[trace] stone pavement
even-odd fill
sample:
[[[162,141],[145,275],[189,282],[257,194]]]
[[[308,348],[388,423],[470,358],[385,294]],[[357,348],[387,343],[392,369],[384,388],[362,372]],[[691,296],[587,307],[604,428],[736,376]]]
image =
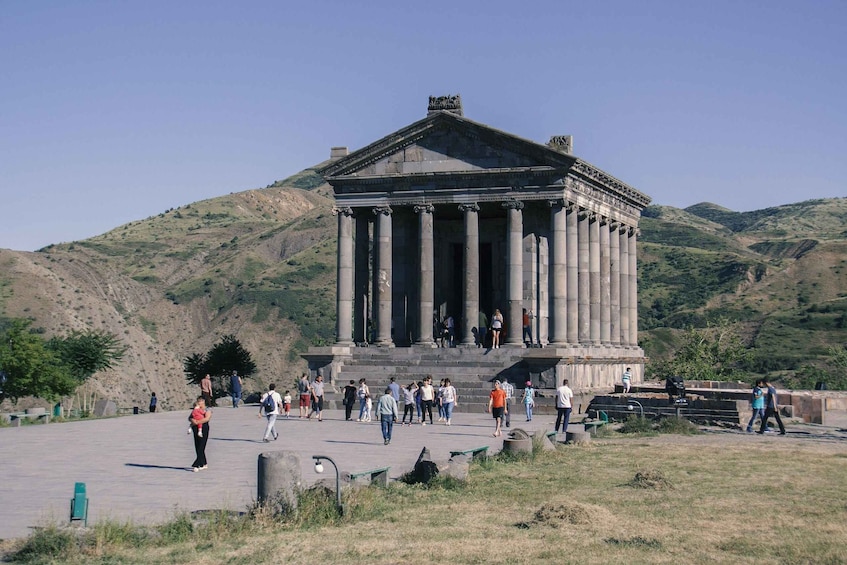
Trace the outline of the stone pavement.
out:
[[[192,436],[186,434],[188,410],[15,428],[0,428],[0,540],[27,536],[33,526],[67,523],[74,482],[86,482],[89,499],[89,524],[108,518],[117,521],[150,524],[165,522],[179,510],[220,509],[245,510],[256,497],[258,455],[265,451],[292,450],[301,454],[303,483],[311,484],[324,477],[334,478],[331,464],[322,476],[315,473],[311,455],[326,455],[334,459],[342,471],[355,472],[391,465],[390,477],[395,479],[412,468],[423,446],[429,448],[434,459],[448,459],[449,451],[488,445],[491,453],[501,450],[503,439],[492,437],[493,419],[486,413],[455,413],[452,427],[441,424],[405,427],[395,426],[392,444],[384,446],[379,423],[345,422],[343,411],[325,411],[324,421],[290,419],[277,421],[278,441],[264,444],[261,439],[267,420],[258,417],[258,405],[236,408],[214,408],[207,450],[209,469],[195,473],[189,471],[194,455]],[[511,425],[529,430],[553,429],[554,416],[538,416],[528,424],[522,414],[515,414]]]

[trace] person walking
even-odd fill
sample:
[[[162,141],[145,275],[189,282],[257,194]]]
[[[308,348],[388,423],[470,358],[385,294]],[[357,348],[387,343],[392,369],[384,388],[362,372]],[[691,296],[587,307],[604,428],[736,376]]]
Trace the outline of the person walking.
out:
[[[203,378],[200,383],[201,390],[201,394],[204,398],[207,406],[212,406],[212,383],[210,375],[206,374]]]
[[[630,391],[631,385],[631,368],[628,366],[622,375],[622,379],[623,393],[627,395]]]
[[[762,384],[766,389],[765,409],[760,428],[761,429],[755,433],[763,434],[767,427],[768,420],[772,415],[776,420],[780,431],[780,435],[785,435],[786,433],[785,428],[778,411],[778,401],[776,388],[765,379],[763,379]]]
[[[309,410],[311,399],[311,388],[306,373],[302,373],[300,378],[297,383],[299,411],[299,418],[307,418],[309,414]]]
[[[764,419],[765,415],[765,396],[762,387],[762,380],[758,379],[754,384],[751,391],[751,402],[752,414],[746,428],[747,433],[753,433],[753,426],[757,418]]]
[[[237,374],[237,371],[233,371],[230,380],[231,396],[232,400],[233,408],[238,408],[238,405],[241,400],[242,396],[242,392],[243,382],[242,378]]]
[[[383,395],[379,399],[376,411],[380,419],[382,435],[384,440],[384,445],[388,445],[391,440],[393,428],[393,424],[396,420],[398,413],[397,403],[393,396],[390,388],[386,387]]]
[[[315,379],[311,386],[312,396],[312,409],[317,418],[317,421],[322,421],[322,414],[324,402],[324,384],[322,375],[319,374]]]
[[[535,391],[530,380],[525,383],[525,388],[523,394],[522,401],[525,407],[526,415],[527,422],[532,421],[533,412],[534,404],[534,399]]]
[[[149,412],[151,413],[155,413],[157,408],[157,402],[158,400],[155,392],[151,392],[151,397],[149,403]]]
[[[275,429],[275,422],[280,412],[280,408],[282,405],[282,399],[277,391],[275,391],[275,384],[271,383],[268,388],[268,391],[262,395],[260,402],[259,415],[260,419],[264,415],[267,420],[266,428],[263,437],[263,442],[269,442],[272,436],[274,440],[278,439],[278,434]]]
[[[403,389],[404,399],[404,413],[401,421],[401,425],[406,425],[411,426],[413,422],[413,418],[415,406],[415,398],[417,390],[417,385],[414,381]],[[408,424],[406,424],[406,418],[407,414],[409,418]]]
[[[458,397],[456,389],[452,384],[449,378],[445,378],[441,394],[441,402],[446,426],[452,426],[452,415],[454,407],[458,405]]]
[[[568,379],[564,379],[562,386],[558,387],[556,399],[557,415],[554,431],[558,431],[561,424],[561,433],[566,436],[567,430],[572,409],[573,392],[568,385]]]
[[[401,389],[400,385],[396,383],[396,378],[392,376],[389,383],[388,387],[391,391],[391,393],[395,400],[399,404],[401,397]]]
[[[507,379],[502,382],[502,388],[506,395],[506,408],[504,417],[505,427],[510,429],[510,416],[511,408],[512,401],[514,397],[514,386]]]
[[[430,424],[434,424],[433,419],[432,407],[435,400],[435,390],[432,384],[432,378],[430,374],[423,382],[423,385],[420,389],[421,397],[422,419],[422,426],[426,426],[426,419],[427,413],[429,414]]]
[[[357,388],[355,385],[354,380],[350,380],[348,384],[344,387],[343,394],[343,403],[345,407],[345,421],[350,421],[354,404],[356,400],[357,392]]]
[[[359,380],[359,385],[357,390],[357,394],[359,401],[360,408],[359,412],[359,416],[357,420],[358,422],[364,421],[367,409],[367,400],[370,398],[369,389],[365,379],[363,378]]]
[[[495,311],[492,317],[491,325],[492,341],[492,349],[500,348],[500,336],[504,323],[504,319],[502,314],[499,309],[495,309]]]
[[[507,410],[506,405],[506,396],[499,380],[494,380],[494,389],[491,391],[489,401],[487,408],[487,412],[491,413],[495,421],[495,431],[492,436],[497,437],[502,435],[501,426],[504,413]]]
[[[211,408],[207,407],[203,396],[199,396],[196,401],[195,409],[200,411],[197,413],[193,412],[190,420],[193,434],[196,457],[192,465],[192,471],[195,472],[208,468],[205,450],[209,435],[209,422],[212,416]]]

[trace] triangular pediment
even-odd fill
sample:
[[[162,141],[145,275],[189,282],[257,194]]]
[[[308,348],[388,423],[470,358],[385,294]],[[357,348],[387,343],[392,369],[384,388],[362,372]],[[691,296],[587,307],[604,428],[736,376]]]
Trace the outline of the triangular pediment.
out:
[[[522,170],[543,168],[568,169],[576,160],[573,156],[562,153],[544,145],[529,141],[447,112],[438,112],[401,130],[393,133],[325,167],[321,172],[331,184],[334,180],[429,174],[434,173],[462,173],[487,171]]]

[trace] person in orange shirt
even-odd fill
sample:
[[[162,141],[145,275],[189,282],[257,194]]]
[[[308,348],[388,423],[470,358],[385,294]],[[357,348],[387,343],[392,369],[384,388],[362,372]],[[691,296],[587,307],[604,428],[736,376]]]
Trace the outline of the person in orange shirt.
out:
[[[494,389],[491,391],[487,411],[491,413],[496,423],[496,427],[493,436],[496,437],[502,435],[501,426],[504,414],[508,409],[506,405],[506,393],[503,389],[499,380],[494,380]]]

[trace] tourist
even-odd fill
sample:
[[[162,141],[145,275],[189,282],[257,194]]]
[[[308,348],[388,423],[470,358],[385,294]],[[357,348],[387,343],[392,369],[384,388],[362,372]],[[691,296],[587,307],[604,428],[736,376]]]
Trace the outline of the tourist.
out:
[[[522,401],[525,407],[526,415],[526,422],[532,421],[533,409],[535,404],[534,399],[535,391],[532,385],[531,381],[526,381]]]
[[[480,310],[478,318],[477,337],[477,347],[482,348],[486,347],[486,340],[488,324],[488,319],[484,311]]]
[[[441,402],[442,404],[445,422],[447,426],[451,426],[451,420],[454,407],[458,405],[458,396],[455,388],[448,377],[443,380],[443,385],[441,395]]]
[[[207,406],[213,406],[212,389],[212,383],[210,375],[206,374],[203,378],[200,383],[201,390],[201,394],[204,398]]]
[[[318,421],[322,421],[322,414],[324,402],[324,384],[322,375],[319,374],[315,379],[311,386],[313,403],[312,401],[312,408],[313,412],[316,416]]]
[[[622,379],[623,393],[627,395],[630,391],[631,383],[631,368],[628,366],[622,375]]]
[[[501,428],[502,419],[506,409],[506,395],[502,388],[499,380],[494,380],[494,389],[491,391],[487,411],[491,413],[495,421],[496,426],[493,435],[495,437],[502,435]]]
[[[568,384],[568,379],[564,379],[562,385],[558,387],[556,399],[557,415],[554,431],[558,431],[561,425],[562,434],[566,435],[572,408],[573,393]]]
[[[380,418],[382,435],[384,440],[384,445],[390,444],[393,428],[393,424],[396,420],[398,413],[397,403],[392,394],[392,390],[386,386],[384,395],[380,397],[377,407],[377,414]]]
[[[237,371],[233,371],[230,379],[231,395],[232,400],[233,408],[237,408],[242,396],[243,379],[237,374]]]
[[[206,406],[204,398],[201,396],[197,398],[195,409],[197,412],[198,418],[193,417],[196,412],[192,411],[192,417],[191,422],[194,433],[194,441],[196,458],[192,465],[192,471],[196,472],[208,468],[205,450],[209,434],[209,422],[213,413],[210,408]]]
[[[151,413],[155,413],[157,408],[157,397],[155,392],[151,392],[151,397],[149,403],[149,412]]]
[[[260,400],[259,417],[265,416],[267,420],[266,429],[263,436],[263,442],[269,442],[271,436],[275,440],[279,439],[275,427],[275,422],[279,414],[280,407],[282,406],[282,399],[279,394],[275,391],[275,383],[270,383],[268,392],[264,393]]]
[[[499,309],[495,309],[494,316],[493,314],[491,323],[492,343],[492,349],[500,348],[500,335],[503,328],[504,323],[504,319]]]
[[[426,426],[426,415],[429,414],[430,424],[434,424],[432,412],[432,406],[435,400],[435,390],[432,384],[432,379],[431,375],[424,379],[422,388],[420,386],[422,421],[422,425]]]
[[[290,414],[292,399],[292,397],[289,390],[286,390],[283,399],[284,413],[286,418],[290,418]]]
[[[762,386],[766,387],[765,411],[760,428],[761,429],[755,433],[763,434],[767,427],[768,420],[772,415],[776,420],[780,431],[780,435],[785,435],[786,431],[778,411],[778,401],[776,388],[765,379],[762,379]]]
[[[192,434],[195,430],[194,420],[199,420],[203,418],[204,414],[204,410],[200,407],[198,402],[196,401],[188,418],[189,422],[188,434]],[[197,433],[199,437],[203,437],[202,427]]]
[[[372,398],[369,393],[365,401],[365,416],[362,421],[365,422],[372,422],[373,408]]]
[[[445,380],[441,379],[438,387],[436,390],[436,403],[439,416],[437,421],[442,422],[445,420],[443,402],[442,397],[444,388],[444,384]]]
[[[754,385],[751,392],[751,400],[752,414],[746,428],[747,433],[752,433],[754,423],[757,418],[764,420],[765,418],[765,396],[762,387],[762,381],[760,378]]]
[[[417,419],[417,423],[421,423],[422,408],[421,393],[421,389],[423,385],[423,381],[418,381],[415,388],[415,399]]]
[[[453,348],[455,341],[455,325],[453,317],[449,314],[445,319],[445,326],[449,347]]]
[[[345,421],[351,421],[352,410],[356,399],[357,389],[354,383],[354,380],[350,380],[343,390],[343,404],[345,408]]]
[[[523,332],[522,337],[523,341],[531,348],[533,344],[532,329],[531,327],[532,311],[527,311],[527,309],[523,307],[522,316]]]
[[[311,388],[306,373],[302,373],[301,378],[298,380],[297,387],[299,399],[299,418],[307,418],[309,414],[309,410],[311,399]]]
[[[405,425],[412,426],[413,418],[415,403],[415,398],[418,387],[414,381],[403,389],[404,399],[404,413],[401,421],[401,425]],[[406,417],[407,413],[410,421],[406,424]]]
[[[401,393],[401,389],[400,385],[396,383],[396,378],[392,376],[390,379],[390,382],[388,386],[391,389],[391,393],[398,405],[399,406],[400,397]]]
[[[505,427],[510,429],[510,413],[512,408],[511,404],[514,397],[514,385],[511,384],[508,379],[504,379],[501,385],[503,390],[506,395],[506,408],[504,418]]]
[[[359,385],[357,390],[357,394],[359,401],[360,407],[359,416],[357,421],[364,421],[365,416],[367,409],[367,401],[370,397],[368,385],[366,383],[366,379],[363,378],[359,380]]]

